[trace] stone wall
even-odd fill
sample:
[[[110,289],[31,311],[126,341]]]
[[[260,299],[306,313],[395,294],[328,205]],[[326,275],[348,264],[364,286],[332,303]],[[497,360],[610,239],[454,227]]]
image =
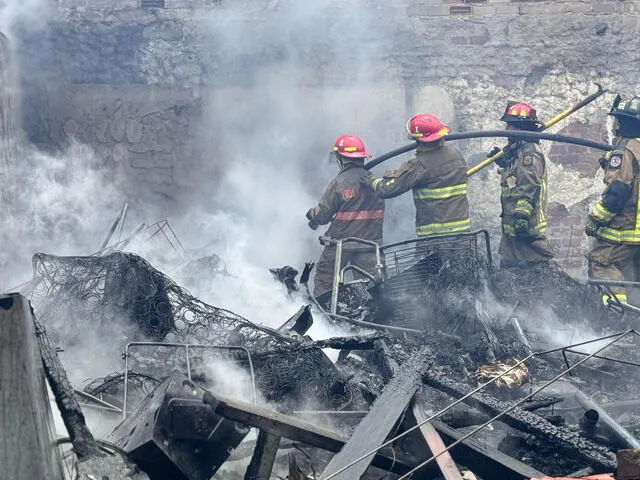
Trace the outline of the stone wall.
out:
[[[296,13],[304,28],[295,32],[287,23],[268,22],[289,9],[301,8],[299,2],[280,0],[243,2],[242,18],[216,19],[230,3],[207,0],[164,0],[165,8],[140,8],[140,0],[59,0],[60,13],[44,32],[23,31],[19,50],[23,71],[25,126],[31,140],[46,148],[58,148],[73,138],[89,143],[104,155],[105,163],[124,169],[137,185],[175,198],[202,179],[203,162],[222,164],[231,150],[221,151],[230,120],[242,124],[235,114],[239,104],[247,114],[270,119],[269,130],[286,129],[306,142],[297,153],[302,159],[325,147],[339,126],[356,125],[376,153],[402,143],[402,127],[408,115],[428,109],[443,116],[457,130],[501,128],[499,118],[508,98],[532,102],[543,119],[549,118],[594,90],[596,81],[613,90],[639,91],[637,38],[640,27],[640,0],[376,0],[308,2],[315,11]],[[543,144],[550,157],[550,234],[560,259],[578,275],[583,274],[587,239],[582,232],[585,212],[602,187],[597,172],[599,153],[578,147]],[[471,191],[475,226],[497,233],[499,207],[497,177],[492,167],[474,177]],[[606,97],[579,112],[551,131],[606,141],[605,115],[613,97]],[[406,235],[406,217],[411,215],[409,201],[391,209],[390,231]],[[471,163],[478,162],[495,141],[486,140],[458,143]],[[293,104],[304,102],[305,114],[294,118],[275,111],[288,99]],[[219,31],[243,21],[243,32],[256,38],[222,39]],[[324,183],[317,168],[310,166],[309,185]],[[333,103],[332,89],[355,92]],[[225,93],[232,89],[237,102],[231,105]],[[315,25],[322,34],[309,40]],[[297,47],[302,48],[301,58],[294,58]],[[314,195],[323,187],[309,187]],[[344,36],[355,28],[357,36]],[[261,35],[271,35],[266,45]],[[223,126],[213,132],[210,125]]]

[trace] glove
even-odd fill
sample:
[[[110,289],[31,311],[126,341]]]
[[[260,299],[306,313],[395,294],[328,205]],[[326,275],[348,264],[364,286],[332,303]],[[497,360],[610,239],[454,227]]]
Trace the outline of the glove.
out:
[[[529,236],[529,219],[524,217],[515,217],[513,225],[515,232],[516,237],[524,237]]]
[[[501,151],[501,150],[503,150],[496,146],[495,145],[492,149],[486,156],[488,158],[492,157]]]
[[[312,220],[309,220],[308,224],[309,228],[310,228],[315,231],[320,226]]]
[[[597,237],[597,233],[599,229],[603,226],[601,223],[597,222],[590,218],[586,224],[585,228],[585,232],[587,236],[593,237]]]

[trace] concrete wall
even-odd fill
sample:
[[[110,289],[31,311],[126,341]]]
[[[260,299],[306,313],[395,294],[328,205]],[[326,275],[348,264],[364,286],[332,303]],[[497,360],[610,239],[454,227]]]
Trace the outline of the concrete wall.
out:
[[[32,141],[46,147],[63,145],[72,137],[91,144],[104,155],[107,163],[124,169],[136,184],[174,198],[211,168],[210,163],[224,162],[217,149],[224,140],[208,127],[234,117],[224,92],[235,91],[235,98],[254,104],[262,81],[276,71],[294,98],[328,98],[330,88],[354,88],[348,61],[324,58],[292,64],[287,57],[286,38],[278,48],[264,48],[257,40],[255,52],[240,52],[232,66],[217,48],[216,30],[202,20],[216,16],[218,5],[214,0],[165,0],[166,9],[141,9],[135,0],[59,0],[60,14],[44,33],[23,35],[19,52],[23,68],[25,127]],[[499,118],[508,99],[531,101],[545,120],[593,91],[595,81],[612,90],[639,91],[637,38],[640,25],[640,1],[623,0],[406,0],[342,2],[325,2],[343,17],[365,15],[368,22],[359,46],[359,62],[366,61],[366,81],[356,83],[367,114],[349,114],[348,119],[370,132],[375,152],[402,144],[402,124],[416,111],[435,110],[457,130],[500,128]],[[550,157],[550,233],[562,263],[578,274],[583,273],[586,238],[582,232],[585,212],[602,187],[596,175],[599,153],[577,147],[543,144]],[[471,194],[475,226],[498,232],[498,181],[492,167],[474,177]],[[552,130],[601,141],[606,139],[605,116],[613,97],[609,95]],[[264,18],[292,5],[286,0],[266,2],[248,1],[244,20],[259,32]],[[471,163],[478,162],[494,142],[489,140],[459,143]],[[323,147],[334,131],[324,125],[324,134],[307,143],[304,155]],[[390,216],[412,216],[410,202],[404,202]],[[314,100],[305,105],[310,120],[323,104]],[[324,112],[315,125],[325,122],[332,112]],[[375,114],[378,104],[386,115]],[[381,89],[394,93],[381,96]],[[291,69],[283,76],[283,65]]]

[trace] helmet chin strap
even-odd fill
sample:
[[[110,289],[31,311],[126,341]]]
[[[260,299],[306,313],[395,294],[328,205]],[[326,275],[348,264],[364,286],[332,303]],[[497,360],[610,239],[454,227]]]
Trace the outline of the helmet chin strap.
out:
[[[336,157],[336,161],[338,165],[340,170],[342,170],[344,167],[344,163],[343,158],[341,155],[337,154],[334,156]]]

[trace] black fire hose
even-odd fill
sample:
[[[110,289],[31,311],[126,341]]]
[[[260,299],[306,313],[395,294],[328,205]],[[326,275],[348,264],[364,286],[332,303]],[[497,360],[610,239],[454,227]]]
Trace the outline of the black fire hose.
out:
[[[453,133],[443,137],[445,141],[449,141],[476,138],[491,137],[500,137],[517,138],[533,140],[547,140],[578,145],[605,151],[614,150],[613,146],[580,138],[541,132],[532,132],[516,130],[491,130],[489,131],[482,131],[458,133]],[[363,167],[368,170],[391,158],[413,150],[417,148],[418,142],[413,143],[400,147],[374,158]]]

